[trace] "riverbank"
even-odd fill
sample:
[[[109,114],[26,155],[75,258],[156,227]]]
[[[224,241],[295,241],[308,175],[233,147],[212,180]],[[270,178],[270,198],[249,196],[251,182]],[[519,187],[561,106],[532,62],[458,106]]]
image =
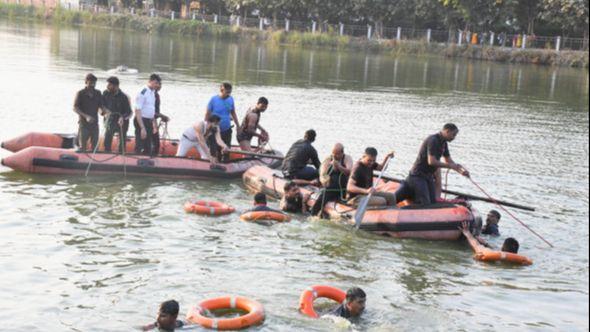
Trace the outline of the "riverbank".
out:
[[[80,26],[94,26],[143,31],[149,33],[164,33],[225,38],[233,40],[246,40],[273,43],[279,45],[292,45],[304,47],[334,48],[360,50],[393,55],[432,55],[509,63],[525,63],[541,65],[588,68],[589,56],[588,51],[560,51],[541,49],[520,49],[436,43],[429,43],[425,41],[371,40],[364,38],[341,36],[331,33],[287,32],[283,30],[264,30],[236,27],[192,20],[174,20],[126,14],[95,14],[84,11],[74,11],[59,9],[52,11],[28,6],[0,3],[0,18],[41,22],[48,24]]]

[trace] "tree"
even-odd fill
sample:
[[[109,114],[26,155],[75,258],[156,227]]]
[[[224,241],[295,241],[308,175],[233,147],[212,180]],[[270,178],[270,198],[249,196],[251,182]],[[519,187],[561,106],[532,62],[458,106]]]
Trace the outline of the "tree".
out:
[[[542,7],[542,0],[516,0],[513,5],[515,17],[521,30],[526,30],[526,33],[530,35],[534,34],[535,22],[539,17],[541,13]]]
[[[543,9],[542,18],[548,22],[555,24],[561,28],[563,34],[567,35],[572,34],[579,36],[583,35],[585,39],[588,38],[589,16],[589,0],[543,0],[542,7]]]

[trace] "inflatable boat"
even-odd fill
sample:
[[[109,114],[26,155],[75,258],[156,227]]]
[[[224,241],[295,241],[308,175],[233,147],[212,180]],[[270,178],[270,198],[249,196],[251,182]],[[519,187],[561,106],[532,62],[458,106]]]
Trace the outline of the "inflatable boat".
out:
[[[29,133],[4,141],[0,145],[2,148],[12,152],[17,152],[32,146],[68,149],[75,148],[76,138],[76,134],[63,134],[53,133],[29,132]],[[158,155],[171,156],[175,155],[179,144],[178,140],[161,138],[160,141],[160,148]],[[126,152],[132,152],[135,148],[135,138],[132,136],[126,138]],[[115,135],[112,142],[112,150],[117,151],[119,144],[119,138]],[[195,149],[191,149],[186,157],[196,158],[200,157]],[[100,137],[98,151],[104,151],[103,137]]]
[[[42,147],[32,146],[8,156],[1,161],[2,165],[6,166],[18,171],[30,173],[79,175],[85,175],[88,169],[89,174],[95,175],[114,174],[159,176],[164,177],[209,179],[224,178],[228,179],[240,177],[248,168],[259,165],[263,165],[273,168],[280,166],[280,161],[274,158],[250,157],[235,153],[230,153],[230,161],[213,165],[207,160],[196,158],[182,158],[171,155],[162,155],[155,157],[140,155],[99,152],[95,154],[88,152],[77,152],[72,149]],[[278,155],[278,152],[272,152]]]
[[[395,207],[370,207],[365,213],[360,229],[379,234],[399,238],[414,238],[434,240],[459,240],[462,235],[461,226],[465,222],[471,225],[475,219],[480,217],[477,211],[464,205],[448,203],[439,203],[426,206],[409,205],[406,201]],[[253,191],[263,192],[272,197],[279,198],[283,197],[283,187],[288,180],[282,177],[282,173],[261,165],[248,169],[243,176],[243,181],[247,188]],[[354,226],[355,207],[347,205],[343,202],[327,202],[322,211],[332,219],[337,219]],[[312,194],[307,203],[309,207],[313,206],[319,189],[311,186],[301,187],[303,194]],[[378,189],[391,192],[397,189],[398,183],[381,181]]]

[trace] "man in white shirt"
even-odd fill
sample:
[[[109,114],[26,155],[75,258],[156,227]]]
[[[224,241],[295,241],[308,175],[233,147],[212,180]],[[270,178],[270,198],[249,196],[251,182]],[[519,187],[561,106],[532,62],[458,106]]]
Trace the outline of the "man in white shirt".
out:
[[[160,76],[156,74],[151,74],[147,84],[136,97],[135,102],[135,119],[134,119],[136,139],[135,149],[136,153],[153,156],[155,154],[154,147],[154,134],[156,105],[156,88],[161,82]]]

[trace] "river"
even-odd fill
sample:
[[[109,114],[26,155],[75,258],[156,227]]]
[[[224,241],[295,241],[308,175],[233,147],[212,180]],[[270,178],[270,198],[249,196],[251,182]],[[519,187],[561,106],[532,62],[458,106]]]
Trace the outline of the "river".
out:
[[[357,51],[313,50],[176,36],[162,36],[114,30],[61,28],[0,21],[0,124],[0,141],[31,131],[74,133],[77,121],[71,105],[76,91],[83,87],[85,73],[92,72],[99,77],[98,88],[104,89],[107,70],[122,64],[140,70],[138,75],[120,76],[122,90],[131,95],[137,94],[152,70],[163,75],[162,112],[173,117],[168,130],[174,138],[203,115],[208,99],[217,92],[219,81],[232,81],[239,118],[262,95],[271,101],[261,123],[270,132],[272,146],[284,152],[311,127],[319,132],[315,147],[325,156],[336,141],[344,142],[347,152],[357,158],[366,146],[374,146],[382,153],[393,148],[397,153],[388,173],[400,177],[408,172],[422,140],[448,122],[455,122],[462,131],[450,147],[453,157],[471,170],[474,179],[496,197],[537,207],[537,212],[514,211],[522,220],[556,245],[551,249],[502,212],[501,237],[490,241],[499,246],[507,235],[519,239],[522,253],[535,260],[529,268],[484,264],[474,261],[469,247],[461,241],[456,243],[390,239],[352,230],[337,223],[296,218],[293,222],[268,227],[241,222],[235,215],[211,219],[183,213],[182,204],[192,198],[226,201],[240,210],[249,208],[251,197],[239,181],[187,181],[150,178],[44,176],[19,173],[0,167],[0,321],[11,331],[125,331],[153,321],[160,302],[172,298],[181,302],[181,316],[194,304],[209,297],[235,293],[263,302],[268,316],[260,331],[328,331],[344,328],[329,321],[307,319],[297,312],[299,294],[312,284],[328,284],[343,288],[360,285],[368,294],[367,313],[349,329],[377,331],[408,330],[588,330],[589,300],[589,158],[588,70],[490,63],[432,57],[378,55]],[[468,181],[455,174],[449,174],[449,188],[481,195]],[[483,212],[494,207],[484,203],[474,203]]]

